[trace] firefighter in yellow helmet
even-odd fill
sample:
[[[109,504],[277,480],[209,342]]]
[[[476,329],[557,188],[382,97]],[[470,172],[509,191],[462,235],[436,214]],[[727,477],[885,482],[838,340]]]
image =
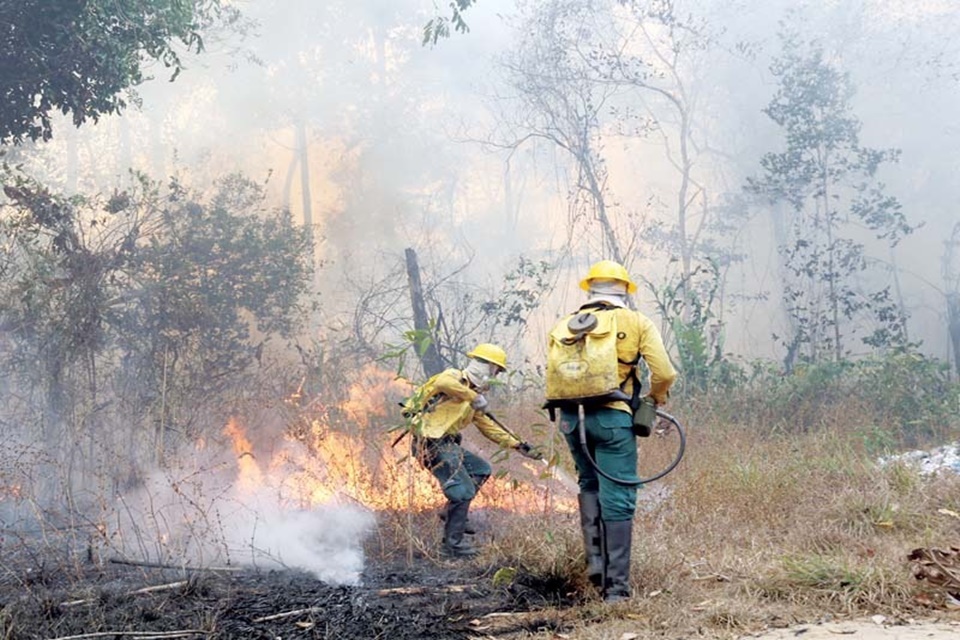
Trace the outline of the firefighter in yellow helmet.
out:
[[[461,430],[473,423],[484,436],[502,447],[515,449],[524,456],[537,458],[541,455],[534,447],[518,439],[485,414],[489,402],[484,394],[489,388],[490,381],[507,369],[507,354],[498,346],[484,342],[466,354],[470,359],[465,369],[448,369],[432,377],[405,402],[405,414],[411,418],[413,435],[413,453],[421,464],[435,476],[448,502],[444,514],[443,553],[452,557],[474,556],[478,550],[464,538],[464,534],[474,532],[468,524],[469,505],[492,472],[490,463],[462,446]]]
[[[578,498],[589,580],[601,589],[605,601],[616,602],[630,597],[630,563],[633,519],[638,485],[620,484],[605,476],[637,480],[637,444],[635,439],[633,413],[645,399],[658,406],[667,403],[669,390],[677,375],[655,324],[643,314],[627,307],[627,296],[636,292],[637,287],[624,267],[617,262],[605,260],[592,265],[579,287],[588,293],[588,300],[574,312],[560,321],[551,332],[547,368],[547,406],[560,411],[560,430],[564,434],[577,469],[580,492]],[[566,362],[557,361],[577,338],[578,334],[596,336],[598,356],[583,355],[591,348],[587,343]],[[650,388],[647,397],[641,399],[636,365],[642,357],[650,372]],[[595,377],[600,368],[607,372],[605,386],[609,393],[596,393]],[[582,407],[587,452],[583,450],[578,427],[580,406]],[[590,460],[591,456],[603,473],[599,473]]]

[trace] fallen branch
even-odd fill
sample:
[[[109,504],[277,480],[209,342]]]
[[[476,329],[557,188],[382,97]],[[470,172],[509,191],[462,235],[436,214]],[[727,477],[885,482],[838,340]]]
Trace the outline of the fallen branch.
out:
[[[152,568],[176,570],[199,571],[209,571],[214,572],[218,571],[229,572],[237,572],[245,570],[240,567],[197,567],[182,565],[172,565],[142,561],[136,561],[117,558],[111,558],[107,561],[114,564]]]
[[[48,640],[76,640],[92,638],[125,636],[128,637],[139,638],[140,640],[182,638],[194,635],[207,635],[208,632],[199,630],[178,630],[180,631],[156,632],[114,631],[98,632],[52,638]]]
[[[256,618],[251,621],[255,623],[270,621],[307,613],[312,613],[321,611],[322,607],[312,607],[308,608],[302,609]]]
[[[712,574],[704,575],[701,576],[696,575],[691,578],[691,580],[696,581],[711,581],[711,580],[719,582],[730,582],[731,578],[723,574],[717,573]]]
[[[419,586],[415,587],[397,587],[377,590],[377,594],[382,596],[399,594],[400,595],[415,595],[431,593],[441,593],[445,592],[454,593],[461,593],[469,589],[473,588],[473,585],[448,585],[450,586],[436,588]]]
[[[178,588],[187,585],[189,581],[180,581],[172,583],[145,587],[131,592],[130,595],[134,595]]]
[[[124,594],[129,596],[155,592],[160,591],[179,588],[187,585],[188,581],[180,581],[171,583],[146,587]],[[84,599],[64,602],[59,605],[62,607],[69,607],[92,603],[96,601],[96,597]]]
[[[956,569],[952,566],[947,566],[948,561],[952,564],[960,564],[960,547],[952,546],[949,550],[919,548],[912,550],[907,559],[916,563],[913,569],[914,576],[918,579],[925,580],[930,584],[949,589],[960,589],[960,574],[955,573]]]

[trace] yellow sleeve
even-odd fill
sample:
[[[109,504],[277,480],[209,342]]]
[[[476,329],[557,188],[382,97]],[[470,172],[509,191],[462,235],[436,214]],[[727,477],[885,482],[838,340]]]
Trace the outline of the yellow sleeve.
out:
[[[479,394],[462,381],[462,372],[456,369],[447,369],[436,377],[434,381],[434,389],[450,398],[465,402],[472,402],[476,397]]]
[[[480,412],[475,412],[473,420],[478,429],[484,436],[502,447],[509,448],[513,448],[521,444],[520,440],[508,433],[491,420],[488,416]]]
[[[674,368],[667,353],[660,333],[653,321],[638,312],[640,323],[640,330],[639,351],[650,371],[650,395],[657,404],[665,404],[669,396],[669,390],[677,376],[677,372]]]

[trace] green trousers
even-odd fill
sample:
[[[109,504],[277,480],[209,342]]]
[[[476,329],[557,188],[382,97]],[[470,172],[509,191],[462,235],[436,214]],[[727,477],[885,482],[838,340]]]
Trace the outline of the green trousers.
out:
[[[636,440],[632,430],[632,417],[626,412],[604,408],[585,410],[585,422],[587,449],[598,466],[608,475],[626,480],[636,481],[638,456]],[[565,437],[577,469],[579,486],[581,493],[595,492],[599,494],[602,520],[613,521],[632,520],[636,509],[637,486],[625,486],[614,482],[597,473],[584,453],[577,424],[578,417],[576,412],[564,410],[560,415],[560,428]]]
[[[423,467],[429,470],[439,482],[441,490],[449,501],[454,503],[474,500],[479,489],[487,480],[492,472],[491,466],[484,459],[462,447],[460,435],[437,438],[427,438],[415,437],[413,441],[413,453]]]

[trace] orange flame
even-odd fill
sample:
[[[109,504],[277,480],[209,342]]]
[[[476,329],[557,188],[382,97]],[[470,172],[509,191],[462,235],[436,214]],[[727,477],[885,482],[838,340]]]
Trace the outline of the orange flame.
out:
[[[333,429],[326,413],[309,418],[309,427],[296,437],[288,434],[279,452],[263,468],[238,421],[231,418],[224,431],[231,439],[238,462],[238,486],[242,491],[254,490],[266,485],[278,488],[281,499],[291,507],[304,508],[334,502],[353,502],[374,510],[426,510],[440,507],[446,502],[435,479],[410,456],[409,437],[395,446],[389,446],[396,436],[387,432],[382,423],[391,419],[391,400],[410,393],[410,385],[388,372],[369,365],[359,373],[339,411],[357,431],[353,434]],[[492,477],[479,493],[476,507],[493,507],[523,513],[542,513],[549,510],[569,512],[576,510],[575,499],[557,481],[542,477],[544,469],[526,461],[519,465],[512,458],[505,463],[514,472],[512,477]]]
[[[238,482],[240,490],[252,490],[263,485],[263,476],[253,453],[253,447],[236,420],[232,418],[228,422],[223,432],[231,438],[234,452],[237,456],[239,469],[238,474]]]
[[[23,492],[21,484],[12,484],[10,485],[0,485],[0,501],[9,498],[13,499],[14,501],[18,501],[23,498]]]

